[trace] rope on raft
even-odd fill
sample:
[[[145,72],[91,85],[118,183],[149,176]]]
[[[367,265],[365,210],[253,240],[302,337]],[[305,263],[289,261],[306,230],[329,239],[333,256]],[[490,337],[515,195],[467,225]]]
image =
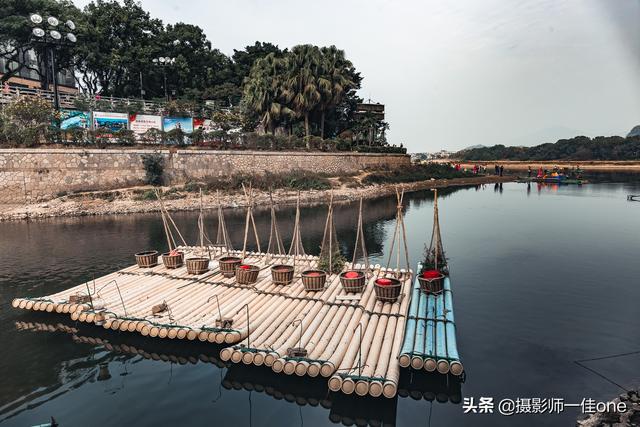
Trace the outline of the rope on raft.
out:
[[[242,186],[245,197],[247,201],[247,211],[245,223],[245,229],[244,234],[243,247],[241,257],[243,264],[245,259],[250,225],[252,227],[256,245],[257,247],[257,252],[261,252],[259,238],[255,221],[253,215],[254,198],[253,189],[250,182],[248,191],[243,182]]]
[[[396,187],[396,195],[397,201],[395,226],[386,266],[385,275],[386,276],[390,270],[389,268],[391,264],[395,248],[396,260],[396,266],[392,273],[398,280],[402,274],[400,271],[401,265],[401,243],[404,250],[404,260],[407,274],[411,277],[409,262],[409,257],[403,211],[403,206],[404,188],[400,191]],[[379,278],[381,270],[378,270],[378,276]]]
[[[217,190],[216,193],[217,204],[218,220],[218,225],[215,246],[224,248],[226,250],[227,254],[233,250],[233,249],[226,226],[219,190]]]
[[[296,210],[292,240],[291,245],[289,249],[288,255],[293,257],[293,266],[295,270],[296,258],[298,257],[306,255],[302,241],[301,235],[300,224],[300,191],[298,191],[296,205]]]
[[[279,230],[271,188],[269,191],[270,209],[271,219],[269,239],[265,260],[268,264],[271,261],[272,257],[277,255],[281,256],[286,255],[286,253]]]
[[[359,203],[359,208],[356,239],[355,242],[353,256],[351,265],[354,266],[359,254],[364,262],[364,271],[367,277],[371,277],[372,271],[371,266],[369,262],[368,253],[366,247],[364,234],[363,227],[363,199],[361,195]]]

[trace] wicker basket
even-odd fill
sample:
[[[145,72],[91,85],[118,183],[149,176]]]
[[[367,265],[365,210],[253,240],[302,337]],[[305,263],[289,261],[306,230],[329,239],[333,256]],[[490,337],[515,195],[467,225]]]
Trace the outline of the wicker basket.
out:
[[[392,278],[377,278],[374,283],[374,287],[377,299],[383,302],[396,302],[400,295],[401,289],[401,283],[398,279]],[[380,285],[378,281],[387,280],[391,281],[391,284],[387,285]]]
[[[260,269],[257,265],[239,265],[235,272],[236,278],[236,283],[242,285],[246,285],[256,283]],[[244,267],[250,267],[248,268],[242,268]]]
[[[323,290],[326,281],[327,273],[321,270],[308,270],[302,272],[302,280],[305,291],[319,291]]]
[[[443,290],[444,280],[445,276],[441,273],[439,277],[429,278],[422,277],[422,275],[418,276],[418,280],[420,284],[421,290],[427,293],[434,294],[440,294]]]
[[[358,271],[348,271],[340,273],[340,281],[344,289],[348,293],[358,293],[362,292],[366,284],[366,277],[364,272]],[[357,273],[359,276],[351,278],[349,277],[344,277],[349,273]]]
[[[209,259],[207,258],[193,257],[195,258],[186,258],[186,265],[188,274],[197,275],[203,274],[209,270]]]
[[[178,268],[182,266],[184,262],[184,252],[179,252],[174,255],[170,255],[170,253],[166,253],[162,254],[162,260],[165,267],[169,269],[173,269]]]
[[[237,257],[230,256],[226,256],[219,259],[219,264],[220,270],[225,277],[232,277],[235,275],[235,271],[237,267],[241,263],[241,259]]]
[[[278,265],[275,265],[271,268],[272,282],[278,285],[289,285],[293,281],[294,275],[294,267],[289,265],[282,264]]]
[[[135,256],[137,264],[140,268],[148,268],[156,266],[158,263],[158,252],[154,250],[155,251],[147,251],[136,253]]]

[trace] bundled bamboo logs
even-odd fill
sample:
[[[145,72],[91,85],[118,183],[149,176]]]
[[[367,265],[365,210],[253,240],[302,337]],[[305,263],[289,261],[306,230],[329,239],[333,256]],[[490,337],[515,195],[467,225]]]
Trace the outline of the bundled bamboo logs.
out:
[[[399,357],[399,364],[403,367],[410,367],[416,370],[436,371],[442,374],[450,373],[456,376],[461,375],[464,370],[457,349],[451,290],[449,278],[444,277],[444,292],[437,295],[426,293],[421,289],[418,280],[414,283],[412,293],[412,301],[409,310],[404,342]]]
[[[222,255],[242,255],[236,252],[210,247],[212,255],[208,271],[199,276],[189,275],[185,266],[169,269],[161,262],[150,268],[130,267],[56,294],[38,298],[15,299],[12,306],[19,308],[68,313],[74,321],[97,324],[106,329],[171,340],[195,340],[236,346],[223,348],[219,355],[222,360],[240,364],[267,365],[273,372],[288,375],[328,378],[331,388],[351,394],[393,397],[396,393],[399,374],[397,359],[402,341],[411,285],[409,275],[398,271],[402,284],[402,296],[393,304],[376,299],[372,281],[380,274],[392,273],[378,265],[372,270],[378,274],[369,278],[361,294],[346,293],[337,274],[328,275],[324,290],[313,292],[306,291],[300,276],[301,271],[317,268],[318,257],[296,254],[296,273],[290,285],[273,284],[270,267],[276,264],[291,264],[291,255],[271,255],[267,261],[265,254],[245,252],[243,262],[261,267],[256,282],[250,285],[239,285],[234,278],[223,277],[216,258]],[[203,251],[197,248],[181,246],[185,259]],[[69,295],[86,295],[75,303],[69,301]],[[353,269],[362,271],[370,267],[365,265],[348,265]]]
[[[291,301],[284,301],[253,331],[236,346],[226,348],[221,351],[221,360],[239,363],[270,366],[274,372],[291,375],[316,377],[320,375],[329,378],[329,386],[332,390],[365,395],[393,397],[396,393],[399,374],[396,357],[401,346],[404,330],[404,318],[409,302],[407,293],[411,283],[407,276],[402,282],[405,296],[393,304],[376,300],[372,277],[361,296],[350,295],[341,286],[338,275],[331,275],[325,289],[320,293],[303,291]],[[362,324],[362,340],[355,328]],[[294,349],[305,351],[303,356],[293,353]],[[364,369],[358,370],[359,359]],[[284,305],[286,310],[278,310]],[[364,267],[355,265],[359,269]]]

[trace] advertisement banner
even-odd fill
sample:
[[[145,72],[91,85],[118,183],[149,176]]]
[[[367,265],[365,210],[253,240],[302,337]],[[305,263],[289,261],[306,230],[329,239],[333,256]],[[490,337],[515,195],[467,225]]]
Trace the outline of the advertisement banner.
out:
[[[129,122],[130,130],[133,131],[137,139],[141,139],[141,138],[148,130],[155,129],[162,130],[162,117],[155,115],[146,115],[133,113],[129,115]]]
[[[183,132],[188,134],[193,131],[193,121],[191,117],[163,117],[163,129],[166,133],[174,129],[182,129]]]
[[[101,112],[93,112],[94,129],[105,128],[112,132],[116,132],[120,130],[128,128],[128,113]]]
[[[84,111],[68,110],[64,109],[60,111],[60,130],[68,130],[76,128],[89,129],[91,121],[90,118],[90,112]]]
[[[213,121],[209,119],[199,118],[194,118],[193,121],[193,128],[194,130],[201,129],[206,133],[211,132],[218,130]]]

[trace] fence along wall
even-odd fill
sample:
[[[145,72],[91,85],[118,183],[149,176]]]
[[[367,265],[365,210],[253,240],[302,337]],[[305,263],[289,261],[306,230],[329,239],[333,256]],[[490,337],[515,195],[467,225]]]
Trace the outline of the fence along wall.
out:
[[[0,149],[0,204],[23,204],[51,199],[63,192],[106,190],[144,184],[145,174],[141,155],[157,152],[153,150],[43,149]],[[401,154],[353,153],[349,152],[323,153],[240,151],[186,150],[164,151],[160,153],[165,158],[165,177],[168,184],[177,185],[193,180],[214,176],[226,176],[236,173],[263,173],[267,171],[275,173],[290,171],[297,169],[329,173],[352,172],[367,168],[385,167],[396,168],[410,165],[410,156]]]

